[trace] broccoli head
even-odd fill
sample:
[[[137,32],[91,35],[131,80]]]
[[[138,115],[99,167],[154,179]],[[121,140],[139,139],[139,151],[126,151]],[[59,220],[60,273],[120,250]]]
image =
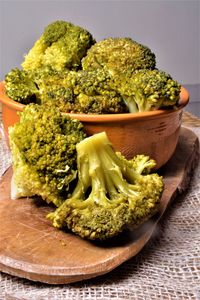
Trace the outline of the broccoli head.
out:
[[[114,82],[107,71],[97,69],[99,70],[89,71],[84,70],[63,72],[53,71],[47,72],[47,75],[38,76],[37,83],[39,89],[41,102],[56,106],[63,112],[97,114],[118,113],[129,112],[123,99],[120,95],[114,88]]]
[[[86,30],[69,22],[64,21],[60,20],[49,24],[44,30],[44,31],[40,38],[38,39],[25,57],[24,61],[22,64],[23,70],[36,70],[44,67],[49,66],[56,70],[71,69],[75,69],[79,68],[81,62],[81,58],[85,56],[87,51],[95,42],[91,34]]]
[[[38,87],[39,91],[40,104],[43,104],[58,108],[61,112],[70,112],[73,110],[74,102],[74,98],[73,91],[70,85],[69,86],[69,81],[67,78],[69,72],[71,72],[67,70],[57,71],[50,68],[44,68],[44,69],[33,72],[34,79]]]
[[[180,93],[181,85],[177,81],[173,80],[171,76],[165,72],[157,69],[152,70],[143,69],[136,71],[131,77],[123,76],[118,76],[116,79],[116,88],[123,98],[128,107],[130,112],[142,112],[146,111],[155,110],[161,108],[174,107],[178,102],[180,97]]]
[[[50,85],[49,83],[43,84],[43,88],[40,91],[40,95],[41,103],[45,103],[45,104],[53,107],[57,107],[61,112],[66,112],[66,113],[75,111],[74,110],[74,97],[73,92],[70,88],[65,87],[61,82],[56,84]]]
[[[85,70],[81,70],[77,72],[69,72],[67,79],[68,82],[67,86],[73,90],[74,98],[74,105],[73,112],[79,113],[98,114],[123,113],[128,111],[127,107],[124,102],[122,97],[120,95],[116,90],[114,86],[114,82],[112,78],[109,73],[103,70],[98,69],[90,71]]]
[[[88,51],[86,56],[82,60],[82,66],[84,70],[93,70],[98,68],[102,68],[106,69],[113,75],[122,74],[126,74],[129,76],[136,70],[145,68],[150,69],[154,69],[156,64],[155,55],[149,48],[129,38],[109,38],[96,43],[92,46]]]
[[[128,111],[127,107],[124,102],[122,97],[119,95],[114,96],[114,97],[110,95],[96,95],[92,96],[84,94],[80,93],[82,94],[77,95],[74,108],[72,112],[76,113],[97,114],[112,114],[127,113]]]
[[[12,195],[12,199],[17,198],[36,195],[40,196],[48,202],[52,202],[57,206],[59,206],[68,193],[70,185],[76,177],[77,173],[76,156],[76,144],[86,137],[83,126],[78,120],[72,119],[67,116],[62,115],[57,109],[43,105],[29,104],[25,108],[20,117],[20,122],[11,127],[9,133],[9,137],[13,162]]]
[[[25,104],[32,102],[36,102],[38,97],[39,92],[37,86],[34,81],[31,75],[27,72],[26,71],[15,68],[10,71],[5,77],[5,89],[6,93],[12,100]]]
[[[66,227],[83,238],[87,238],[93,240],[98,239],[103,240],[117,235],[125,229],[138,226],[158,211],[161,196],[163,189],[163,179],[157,174],[147,174],[151,166],[155,166],[155,162],[144,155],[138,156],[134,159],[129,161],[120,154],[115,152],[105,132],[101,132],[85,139],[77,144],[77,152],[78,182],[71,196],[58,208],[47,216],[52,222],[54,226],[59,228]]]

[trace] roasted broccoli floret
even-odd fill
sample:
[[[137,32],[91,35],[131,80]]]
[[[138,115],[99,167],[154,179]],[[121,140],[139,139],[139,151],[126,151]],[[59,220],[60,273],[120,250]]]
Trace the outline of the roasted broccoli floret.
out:
[[[50,24],[45,28],[43,33],[39,39],[38,39],[25,57],[24,61],[22,64],[23,70],[36,70],[39,68],[47,67],[49,66],[54,69],[59,71],[65,69],[75,69],[79,68],[81,62],[81,58],[85,56],[87,51],[95,42],[91,34],[86,30],[78,26],[73,25],[72,23],[60,20],[62,21],[56,21]]]
[[[129,38],[109,38],[96,43],[92,46],[88,51],[86,56],[82,60],[82,65],[83,69],[92,70],[99,68],[105,68],[113,75],[122,74],[126,74],[129,76],[134,72],[139,69],[147,68],[148,69],[154,69],[156,64],[155,55],[149,48]]]
[[[130,112],[141,112],[176,106],[175,105],[179,102],[180,94],[181,85],[177,81],[173,80],[171,76],[165,72],[157,69],[151,70],[143,69],[135,72],[131,77],[123,76],[116,78],[116,88],[123,98],[128,107]]]
[[[83,238],[87,238],[93,240],[98,239],[103,240],[117,235],[124,230],[131,226],[136,227],[138,226],[158,211],[163,187],[163,179],[157,174],[146,174],[150,169],[150,165],[154,166],[155,164],[152,160],[148,163],[149,157],[137,156],[135,160],[129,161],[124,158],[121,154],[115,152],[105,132],[101,132],[85,139],[77,144],[78,181],[71,197],[66,200],[61,206],[47,216],[52,222],[54,226],[59,228],[66,227]]]
[[[38,195],[48,202],[52,202],[57,206],[59,206],[68,193],[70,185],[77,176],[76,153],[76,144],[85,138],[83,126],[78,120],[72,119],[61,114],[57,109],[43,105],[31,104],[26,106],[20,117],[20,122],[11,127],[9,131],[9,137],[13,161],[13,173],[11,195],[12,199],[23,197]]]
[[[10,71],[5,77],[5,89],[6,93],[12,100],[25,104],[33,102],[36,102],[38,97],[39,92],[37,86],[34,81],[31,75],[27,72],[26,71],[15,68]]]

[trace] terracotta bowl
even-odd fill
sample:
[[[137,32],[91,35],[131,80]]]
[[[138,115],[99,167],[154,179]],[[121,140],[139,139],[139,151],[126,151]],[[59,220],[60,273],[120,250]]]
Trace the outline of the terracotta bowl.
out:
[[[183,86],[181,89],[179,105],[177,109],[165,110],[159,110],[141,113],[130,113],[120,114],[98,115],[76,114],[69,114],[73,118],[79,119],[84,125],[87,133],[91,135],[102,131],[106,132],[116,151],[120,151],[129,159],[138,154],[145,154],[156,160],[158,169],[168,161],[172,155],[176,147],[178,140],[182,117],[182,111],[189,101],[189,95],[186,89]],[[0,82],[0,101],[2,104],[2,117],[5,134],[8,140],[8,127],[19,121],[19,117],[18,112],[23,111],[24,105],[11,100],[5,93],[4,83]]]

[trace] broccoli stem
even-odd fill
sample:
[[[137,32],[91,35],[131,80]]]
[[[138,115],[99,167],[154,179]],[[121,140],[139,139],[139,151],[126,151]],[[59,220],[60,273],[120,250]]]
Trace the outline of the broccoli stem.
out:
[[[129,91],[128,92],[129,95],[122,95],[123,99],[126,104],[128,108],[130,113],[134,113],[141,112],[150,111],[152,106],[152,102],[156,101],[155,102],[155,105],[158,100],[157,100],[155,95],[151,95],[150,97],[147,97],[147,95],[144,95],[143,91],[137,88],[132,84]]]
[[[133,96],[129,96],[123,95],[123,99],[128,108],[130,113],[137,113],[139,110],[137,105],[135,101]]]
[[[105,132],[94,135],[93,137],[87,138],[77,145],[77,150],[81,158],[83,153],[89,153],[84,163],[79,161],[78,166],[80,165],[81,181],[87,177],[91,178],[91,182],[83,183],[82,186],[84,186],[84,194],[89,186],[92,186],[91,198],[97,203],[101,205],[107,205],[110,200],[113,201],[114,196],[119,194],[119,192],[123,194],[127,198],[131,196],[136,197],[139,195],[134,185],[135,180],[138,175],[126,166],[124,161],[119,158],[118,157],[113,149],[111,144]],[[72,196],[78,197],[76,196],[81,193],[76,191],[80,190],[80,184],[75,192]],[[130,184],[124,177],[125,173],[129,180]],[[88,174],[88,166],[89,168],[89,177]]]
[[[80,236],[91,239],[105,239],[114,236],[130,226],[137,226],[157,211],[159,201],[163,188],[162,178],[155,174],[145,176],[137,172],[137,164],[143,163],[143,156],[129,161],[119,153],[115,152],[105,132],[102,132],[85,139],[76,145],[78,170],[79,174],[78,178],[78,182],[72,196],[65,201],[55,212],[51,213],[47,216],[53,223],[54,227],[67,227]]]

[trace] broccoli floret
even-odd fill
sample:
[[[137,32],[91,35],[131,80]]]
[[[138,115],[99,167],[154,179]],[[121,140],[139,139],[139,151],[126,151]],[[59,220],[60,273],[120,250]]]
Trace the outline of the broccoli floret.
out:
[[[89,70],[81,70],[77,72],[69,72],[68,76],[68,80],[70,83],[72,88],[73,88],[75,95],[77,95],[81,93],[83,93],[89,96],[100,95],[110,95],[115,96],[117,93],[112,87],[113,80],[109,73],[103,70],[96,69],[98,70],[87,71]]]
[[[85,71],[81,70],[77,71],[60,72],[54,71],[48,72],[44,75],[40,76],[39,81],[37,78],[37,84],[39,88],[41,102],[44,103],[48,102],[51,105],[55,105],[63,112],[97,114],[119,113],[128,112],[127,107],[119,93],[114,88],[114,82],[108,72],[99,69],[92,71]]]
[[[52,22],[45,28],[43,33],[39,39],[38,39],[25,57],[24,61],[22,64],[23,70],[31,70],[31,71],[50,66],[52,68],[59,71],[65,69],[76,69],[80,66],[82,57],[85,56],[87,51],[95,42],[91,34],[86,30],[69,22],[61,21]]]
[[[171,76],[165,72],[157,69],[151,70],[143,69],[135,72],[131,77],[123,76],[116,78],[116,87],[118,91],[121,95],[126,103],[128,107],[130,112],[141,112],[176,106],[175,105],[179,102],[180,94],[181,85],[177,81],[173,80]]]
[[[148,157],[146,160],[143,156],[139,156],[133,161],[127,161],[122,155],[116,154],[105,132],[101,132],[85,139],[77,144],[78,181],[71,197],[66,200],[56,211],[51,213],[47,216],[52,222],[54,226],[59,228],[66,227],[83,238],[87,238],[92,240],[97,239],[103,240],[117,235],[124,230],[131,226],[136,227],[138,226],[158,211],[163,187],[163,179],[157,174],[142,174],[150,170],[149,166],[155,164],[152,160],[148,165]]]
[[[46,85],[41,91],[40,89],[41,94],[40,95],[42,103],[44,103],[48,104],[53,107],[57,107],[61,112],[67,112],[65,113],[73,112],[74,110],[74,98],[73,91],[70,89],[66,87],[61,84],[62,85],[57,84],[59,85]]]
[[[145,175],[150,173],[156,166],[156,164],[155,160],[150,158],[150,157],[146,155],[140,154],[141,155],[136,155],[131,159],[126,161],[126,164],[129,164],[130,168],[133,168],[137,173]],[[119,152],[116,152],[116,153],[120,159],[124,159],[123,155]]]
[[[26,71],[15,68],[10,71],[5,77],[5,89],[6,93],[12,100],[25,104],[33,102],[36,102],[38,97],[39,92],[37,86],[34,81],[31,75],[27,72]]]
[[[37,85],[39,90],[40,104],[45,104],[51,106],[56,107],[62,112],[70,112],[73,110],[74,104],[74,98],[73,91],[70,85],[69,86],[69,81],[67,78],[69,71],[65,70],[61,71],[56,71],[50,68],[44,68],[44,69],[34,72],[33,73],[34,79]]]
[[[26,104],[33,103],[42,104],[48,102],[50,106],[58,107],[62,111],[68,112],[71,111],[71,103],[73,99],[73,93],[71,89],[66,86],[66,81],[68,70],[56,71],[49,67],[45,67],[34,71],[26,71],[18,69],[17,68],[10,71],[5,77],[5,84],[6,94],[12,99],[21,103]]]
[[[109,38],[96,43],[92,46],[88,51],[86,56],[82,60],[82,65],[83,69],[93,70],[99,68],[105,68],[113,75],[122,74],[126,74],[129,76],[135,71],[139,69],[145,68],[150,69],[154,69],[156,64],[155,55],[149,48],[129,38]]]
[[[30,73],[32,77],[40,89],[40,84],[42,84],[46,82],[52,84],[57,83],[57,81],[62,81],[67,75],[69,71],[68,69],[64,70],[58,71],[49,66],[47,67],[46,67],[32,71],[28,71],[29,75]]]
[[[68,82],[67,86],[73,90],[74,98],[74,105],[73,112],[93,114],[98,114],[121,113],[128,112],[127,107],[124,102],[122,97],[120,95],[116,90],[114,86],[114,81],[107,71],[97,69],[97,70],[88,71],[86,70],[81,70],[77,72],[69,72],[67,79]]]
[[[127,113],[128,111],[127,107],[124,102],[122,97],[118,95],[114,96],[114,97],[110,95],[97,95],[91,96],[84,94],[79,94],[76,98],[74,108],[72,112],[76,113],[97,114],[112,114]]]
[[[12,195],[12,199],[17,198],[36,195],[40,196],[49,203],[52,202],[57,206],[59,206],[70,190],[70,185],[77,176],[76,153],[76,144],[85,138],[83,126],[79,121],[63,115],[56,109],[45,105],[30,104],[25,107],[20,117],[20,122],[11,127],[9,131],[9,137],[13,162]]]

